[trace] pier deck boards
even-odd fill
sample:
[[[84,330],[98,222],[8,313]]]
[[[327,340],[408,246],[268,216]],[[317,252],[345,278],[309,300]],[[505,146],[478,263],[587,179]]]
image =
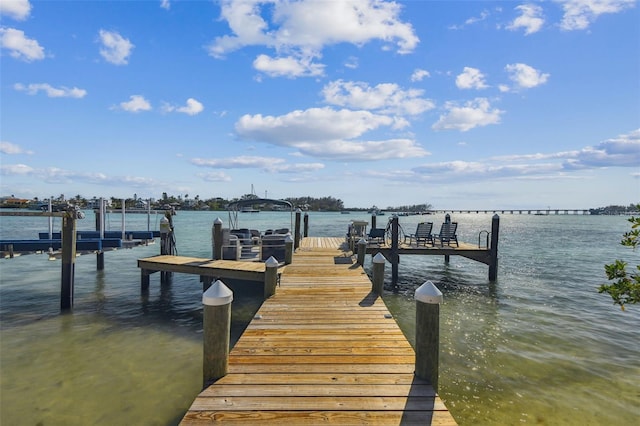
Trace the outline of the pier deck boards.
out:
[[[380,297],[371,292],[371,282],[361,267],[354,263],[350,252],[344,251],[344,238],[305,238],[294,256],[293,263],[286,266],[275,295],[266,300],[230,353],[228,374],[203,390],[198,396],[182,420],[181,426],[214,422],[252,425],[286,423],[293,425],[332,424],[385,424],[456,425],[455,421],[430,384],[414,376],[415,353]]]

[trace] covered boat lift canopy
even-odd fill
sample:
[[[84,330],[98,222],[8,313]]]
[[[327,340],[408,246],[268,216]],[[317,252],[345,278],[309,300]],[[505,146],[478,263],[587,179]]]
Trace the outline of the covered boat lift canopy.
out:
[[[271,204],[286,207],[290,211],[291,217],[291,228],[293,228],[294,214],[294,209],[293,204],[288,201],[284,200],[261,198],[251,198],[249,199],[245,199],[232,202],[227,205],[227,209],[229,213],[229,224],[232,229],[238,229],[238,213],[241,212],[242,208],[249,206]]]

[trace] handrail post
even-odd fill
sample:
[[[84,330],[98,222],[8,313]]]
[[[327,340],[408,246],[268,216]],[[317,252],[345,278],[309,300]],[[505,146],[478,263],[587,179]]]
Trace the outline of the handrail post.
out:
[[[384,284],[384,273],[386,258],[379,252],[373,257],[372,261],[373,265],[372,292],[373,292],[379,295],[382,295]]]
[[[431,281],[426,281],[423,285],[418,288],[415,293],[416,307],[416,337],[415,372],[416,376],[429,381],[437,392],[438,386],[439,352],[439,307],[443,300],[442,294]]]
[[[231,316],[231,303],[233,300],[233,293],[223,282],[218,280],[203,294],[203,387],[207,386],[211,383],[226,375],[228,370]]]

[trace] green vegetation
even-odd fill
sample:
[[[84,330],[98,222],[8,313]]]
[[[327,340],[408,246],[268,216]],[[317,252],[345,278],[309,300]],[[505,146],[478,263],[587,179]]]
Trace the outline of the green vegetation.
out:
[[[640,265],[636,265],[636,272],[626,272],[627,263],[620,260],[615,260],[614,263],[605,265],[605,270],[608,280],[614,282],[610,284],[603,284],[598,288],[599,293],[606,293],[610,295],[614,303],[620,306],[623,311],[626,304],[634,304],[640,302]],[[631,231],[624,233],[621,242],[622,245],[631,247],[635,250],[640,243],[640,217],[632,217],[627,220],[631,223]],[[640,211],[640,204],[635,206],[636,211]]]

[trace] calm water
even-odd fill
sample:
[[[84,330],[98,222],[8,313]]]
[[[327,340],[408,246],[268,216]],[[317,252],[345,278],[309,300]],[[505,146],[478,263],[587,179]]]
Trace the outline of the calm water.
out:
[[[441,257],[403,256],[400,266],[400,287],[397,293],[387,291],[384,298],[406,335],[413,342],[415,316],[413,291],[428,279],[442,290],[440,394],[460,425],[544,424],[549,425],[634,425],[640,417],[640,306],[631,306],[623,313],[595,289],[606,280],[603,265],[617,258],[639,265],[640,254],[620,245],[621,234],[630,228],[624,217],[505,215],[501,216],[498,281],[489,284],[487,266],[452,255],[448,266]],[[105,253],[105,270],[97,272],[95,255],[85,255],[76,259],[75,305],[72,314],[59,313],[60,261],[51,261],[44,255],[28,255],[0,260],[0,425],[176,425],[201,387],[202,343],[201,285],[195,276],[175,275],[170,285],[161,286],[157,274],[152,276],[150,293],[142,297],[136,259],[158,254],[159,244]],[[225,212],[179,212],[174,221],[179,255],[211,256],[211,225],[216,216],[228,222]],[[259,306],[261,290],[256,284],[228,283],[234,290],[232,341],[236,339]],[[365,214],[310,213],[310,236],[343,236],[350,219],[371,219]],[[0,238],[33,238],[48,228],[48,219],[0,217]],[[459,239],[476,243],[479,231],[491,229],[491,215],[461,214],[452,217],[459,222]],[[289,213],[264,213],[240,215],[241,226],[260,229],[291,227]],[[438,230],[443,215],[400,217],[401,227],[412,232],[419,220],[432,220]],[[127,215],[127,229],[147,229],[147,215]],[[111,214],[106,222],[110,230],[121,229],[121,215]],[[93,212],[87,212],[87,218],[79,222],[78,229],[94,229]],[[157,230],[159,217],[151,216],[150,227]],[[388,217],[377,217],[379,225],[386,223]],[[57,218],[53,230],[61,228]]]

